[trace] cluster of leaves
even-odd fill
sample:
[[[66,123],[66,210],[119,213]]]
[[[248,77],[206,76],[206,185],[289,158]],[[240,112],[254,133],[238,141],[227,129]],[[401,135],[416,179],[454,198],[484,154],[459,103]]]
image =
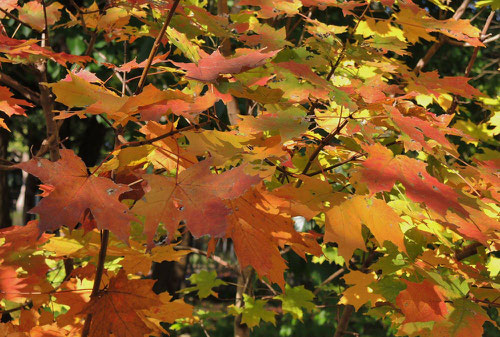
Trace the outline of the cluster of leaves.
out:
[[[252,329],[262,321],[274,323],[277,312],[288,313],[301,320],[305,311],[316,310],[314,295],[328,291],[327,280],[313,292],[302,285],[287,284],[285,252],[290,250],[310,263],[323,263],[325,252],[333,249],[343,266],[332,278],[344,274],[345,288],[338,304],[347,305],[337,332],[341,334],[352,310],[367,306],[372,317],[389,319],[400,336],[480,336],[498,302],[498,203],[498,155],[463,123],[453,126],[458,97],[479,101],[484,95],[468,83],[468,77],[441,77],[437,71],[414,71],[405,62],[409,46],[446,37],[477,49],[484,48],[482,32],[465,19],[437,19],[410,0],[354,1],[278,0],[240,1],[235,12],[222,5],[214,16],[203,1],[111,1],[64,8],[58,1],[1,1],[0,63],[32,67],[41,74],[40,95],[38,99],[17,99],[8,87],[0,85],[0,110],[10,116],[25,115],[25,109],[39,104],[46,116],[48,160],[38,156],[14,166],[41,179],[42,200],[30,211],[39,217],[25,226],[0,231],[0,298],[4,314],[11,313],[12,321],[0,325],[1,336],[137,336],[166,333],[163,323],[194,324],[204,320],[193,314],[193,306],[166,293],[154,294],[149,273],[153,262],[177,261],[194,250],[177,246],[186,230],[196,238],[209,235],[207,256],[215,259],[218,240],[231,240],[239,266],[230,266],[242,279],[235,304],[225,311]],[[97,115],[115,131],[115,145],[100,165],[88,168],[72,149],[62,149],[56,130],[64,120]],[[155,38],[147,60],[111,64],[92,51],[97,41],[122,43],[132,49],[137,40]],[[55,51],[50,39],[52,31],[76,27],[90,39],[84,56]],[[213,287],[230,286],[213,271],[203,271],[188,278],[193,286],[182,292],[196,292],[199,299],[217,295]],[[255,273],[272,294],[257,299],[247,285]],[[464,159],[449,135],[478,146],[475,155]],[[46,75],[47,65],[67,68],[61,80],[50,82]],[[115,87],[91,71],[104,68],[122,81]],[[27,26],[32,39],[17,39],[9,26]],[[498,115],[493,115],[480,126],[489,132],[497,127]],[[330,24],[322,13],[335,12],[346,25]],[[169,78],[155,85],[144,83],[153,77]],[[304,231],[300,218],[313,226]],[[452,9],[435,0],[443,11]],[[280,311],[270,303],[281,303]]]

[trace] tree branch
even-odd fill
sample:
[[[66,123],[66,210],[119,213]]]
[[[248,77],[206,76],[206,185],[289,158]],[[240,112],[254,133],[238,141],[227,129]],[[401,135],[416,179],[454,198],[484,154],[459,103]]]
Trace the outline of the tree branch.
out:
[[[421,69],[425,67],[425,66],[435,54],[447,40],[445,36],[441,34],[438,41],[434,43],[424,56],[418,61],[414,71],[417,75]],[[457,10],[455,12],[452,18],[456,20],[460,19],[463,15],[469,4],[471,0],[464,0]]]
[[[138,84],[137,90],[135,92],[136,95],[142,92],[148,72],[151,66],[154,57],[160,45],[167,28],[180,1],[181,0],[175,0],[164,23],[162,27],[160,32],[157,37],[150,52],[146,65],[144,68]]]
[[[339,134],[342,129],[346,126],[349,120],[351,115],[349,115],[342,123],[338,125],[338,127],[325,137],[323,138],[318,146],[309,158],[302,172],[302,174],[306,175],[312,164],[321,151],[335,136]],[[300,187],[302,182],[301,180],[297,180],[296,187]]]
[[[346,305],[343,312],[338,324],[334,337],[342,337],[347,328],[350,318],[354,311],[354,306],[350,305]]]
[[[474,48],[474,49],[471,57],[465,71],[465,77],[469,77],[470,73],[475,62],[479,51],[480,46],[478,46]],[[485,40],[486,34],[495,15],[495,10],[492,10],[485,23],[481,32],[481,41]],[[449,114],[454,114],[455,111],[458,105],[458,100],[456,96],[454,96],[452,103],[450,107],[447,112]]]
[[[198,129],[202,127],[211,123],[211,121],[207,121],[199,124],[193,124],[186,127],[180,129],[176,129],[162,135],[146,140],[126,143],[118,147],[122,149],[129,147],[136,147],[148,144],[151,144],[155,142],[163,139],[182,132],[194,129]]]
[[[95,278],[91,295],[91,300],[98,295],[100,288],[100,284],[102,280],[102,276],[104,271],[104,264],[108,245],[109,237],[109,230],[102,230],[101,242],[101,246],[99,252],[98,263],[97,265]],[[92,314],[87,314],[82,332],[81,337],[88,337],[89,335],[92,318]]]
[[[352,157],[343,161],[340,162],[327,167],[317,171],[305,174],[305,175],[310,176],[312,176],[323,173],[326,171],[328,171],[337,167],[339,167],[347,163],[355,161],[359,158],[365,155],[366,154],[357,154]]]
[[[32,27],[28,24],[24,22],[14,15],[1,8],[0,7],[0,12],[7,16],[8,17],[14,20],[20,24],[25,26],[31,29]]]
[[[27,99],[31,101],[37,105],[41,105],[40,96],[40,94],[30,89],[14,79],[8,75],[5,74],[0,72],[0,82],[13,89],[14,89],[24,96]]]
[[[475,242],[455,252],[455,259],[459,261],[463,260],[467,258],[476,254],[477,254],[477,248],[481,247],[483,245],[479,242]]]
[[[239,274],[239,270],[236,266],[232,265],[221,258],[213,254],[210,257],[210,259],[224,267],[232,270]],[[193,247],[185,246],[176,246],[175,245],[174,250],[188,250],[196,254],[198,254],[206,256],[208,255],[207,252]]]

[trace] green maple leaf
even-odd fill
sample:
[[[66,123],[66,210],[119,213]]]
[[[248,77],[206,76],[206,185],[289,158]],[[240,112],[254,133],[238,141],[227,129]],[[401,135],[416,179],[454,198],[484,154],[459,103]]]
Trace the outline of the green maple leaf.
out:
[[[302,286],[295,287],[291,287],[287,284],[284,294],[274,297],[274,298],[282,301],[282,308],[285,313],[290,313],[295,318],[297,318],[302,321],[303,315],[303,307],[308,311],[314,310],[315,306],[312,301],[315,297],[313,293]]]
[[[209,272],[204,270],[197,274],[193,274],[187,279],[196,286],[184,288],[180,292],[184,293],[188,293],[193,291],[197,291],[200,299],[206,298],[211,295],[217,297],[217,293],[212,290],[212,288],[222,285],[226,285],[227,283],[217,278],[217,274],[214,270]]]
[[[264,300],[258,300],[245,294],[244,295],[244,300],[245,306],[238,308],[233,305],[228,308],[229,313],[236,316],[241,314],[242,318],[241,323],[245,324],[251,329],[256,326],[259,325],[261,320],[268,322],[270,322],[275,326],[275,317],[276,313],[265,309],[265,306],[268,302]]]

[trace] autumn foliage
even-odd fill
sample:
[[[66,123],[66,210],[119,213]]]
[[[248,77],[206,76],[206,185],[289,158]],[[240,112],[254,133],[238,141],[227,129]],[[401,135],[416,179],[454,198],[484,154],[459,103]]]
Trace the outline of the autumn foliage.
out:
[[[244,336],[264,322],[274,323],[285,314],[301,321],[306,313],[323,311],[323,298],[335,298],[339,318],[328,335],[341,336],[349,331],[349,317],[360,310],[389,326],[400,336],[482,336],[484,322],[494,327],[499,303],[497,252],[500,226],[498,220],[499,155],[488,140],[498,129],[498,103],[470,84],[470,70],[481,50],[488,48],[487,33],[495,14],[494,1],[476,3],[491,12],[482,26],[463,18],[468,3],[395,1],[275,0],[209,1],[173,0],[87,1],[0,0],[0,127],[13,132],[39,114],[47,137],[29,161],[0,160],[0,170],[13,173],[22,170],[38,178],[41,200],[29,212],[37,219],[0,230],[0,336],[150,336],[201,326],[205,332],[208,319],[197,310],[209,301],[217,303],[218,292],[225,287],[234,287],[232,304],[220,309],[222,317],[235,317],[235,335]],[[82,125],[96,119],[114,134],[101,149],[99,164],[89,167],[59,134],[63,124]],[[198,254],[219,265],[189,273],[177,293],[153,291],[152,266],[165,261],[186,261],[188,254]],[[463,77],[441,76],[439,70],[425,69],[435,50],[448,42],[473,51]],[[303,283],[288,270],[291,257],[300,257],[305,265],[325,265],[332,275],[318,282]],[[474,102],[489,113],[480,125],[462,118],[465,102]],[[56,35],[75,31],[86,47],[78,52],[70,51]],[[108,61],[98,49],[117,45],[118,54]],[[233,262],[220,252],[222,243],[231,245],[237,260]],[[425,47],[428,51],[416,65],[410,61],[412,51]],[[1,73],[17,71],[33,74],[17,78]],[[462,144],[473,144],[475,152],[464,155]],[[441,9],[438,19],[425,6]],[[328,287],[335,280],[340,287]]]

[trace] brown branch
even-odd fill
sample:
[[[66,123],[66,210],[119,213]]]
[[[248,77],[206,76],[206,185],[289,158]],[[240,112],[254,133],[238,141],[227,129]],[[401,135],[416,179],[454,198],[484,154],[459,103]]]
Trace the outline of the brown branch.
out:
[[[32,304],[32,302],[30,299],[23,304],[19,306],[9,309],[4,310],[0,310],[0,315],[6,314],[24,309],[28,309]]]
[[[224,267],[230,269],[239,273],[239,269],[236,266],[232,265],[221,258],[213,254],[210,257],[210,259]],[[175,245],[174,250],[188,250],[196,254],[207,256],[207,252],[193,247],[185,246],[176,246]]]
[[[263,161],[271,166],[277,167],[276,168],[276,169],[285,175],[295,177],[295,174],[287,171],[285,168],[274,163],[270,160],[267,158]]]
[[[18,169],[18,167],[13,167],[12,165],[8,165],[0,164],[0,171],[10,171]]]
[[[477,248],[481,247],[483,245],[479,242],[475,242],[471,244],[467,246],[466,246],[460,250],[456,251],[454,255],[456,260],[460,261],[476,254],[477,254]]]
[[[355,26],[347,38],[346,41],[343,45],[339,55],[336,60],[336,61],[332,66],[330,72],[327,74],[326,79],[328,83],[335,73],[336,70],[345,56],[345,54],[349,40],[353,37],[362,19],[363,19],[367,12],[370,6],[370,4],[368,4],[359,18]],[[313,103],[312,103],[307,114],[308,115],[312,115],[315,109],[318,105],[319,100],[317,100]]]
[[[334,337],[341,337],[346,331],[350,318],[354,311],[354,306],[350,305],[346,305],[343,312],[338,324]]]
[[[24,22],[17,17],[11,13],[1,8],[0,7],[0,12],[2,13],[8,17],[25,26],[31,28],[29,29],[33,28],[28,24]]]
[[[30,89],[11,77],[10,76],[0,72],[0,82],[13,89],[14,89],[24,96],[27,99],[31,101],[37,105],[40,105],[40,94]]]
[[[102,230],[101,242],[101,246],[99,252],[98,263],[97,265],[95,278],[92,291],[90,296],[91,300],[99,294],[100,286],[104,270],[104,264],[108,245],[109,237],[109,230]],[[81,336],[84,337],[88,337],[89,335],[92,318],[92,314],[87,314]]]
[[[478,46],[474,48],[474,49],[471,57],[465,71],[465,77],[469,77],[470,73],[475,62],[480,48],[479,46]],[[492,10],[485,23],[481,32],[481,36],[480,40],[483,41],[485,38],[488,30],[495,15],[495,11],[493,10]],[[454,96],[452,103],[450,107],[447,112],[449,114],[454,114],[456,109],[458,105],[458,100],[456,96]]]
[[[328,82],[334,74],[336,70],[345,56],[346,49],[350,38],[353,37],[360,23],[363,19],[367,12],[370,6],[370,4],[368,4],[365,8],[363,12],[356,23],[356,24],[351,33],[344,44],[338,57],[335,63],[326,78]]]
[[[355,161],[360,157],[364,156],[366,154],[357,154],[352,157],[343,161],[340,162],[327,167],[317,171],[305,174],[308,176],[312,176],[323,173],[326,171],[328,171],[337,167],[339,167],[347,163]]]
[[[44,20],[44,34],[45,46],[50,46],[49,28],[47,14],[46,5],[45,0],[41,0],[43,10]]]
[[[152,64],[153,59],[160,45],[167,28],[180,1],[181,0],[175,0],[164,23],[162,27],[160,32],[157,37],[150,52],[146,65],[144,68],[139,81],[137,89],[135,93],[136,95],[142,92],[148,72]]]
[[[129,147],[136,147],[148,144],[151,144],[155,142],[179,133],[190,130],[194,129],[198,129],[202,127],[211,123],[211,121],[207,121],[199,124],[193,124],[186,127],[180,129],[176,129],[162,135],[147,140],[131,142],[119,146],[121,149]]]
[[[313,294],[316,295],[321,291],[321,287],[331,282],[338,277],[347,270],[343,267],[341,268],[332,274],[327,278],[314,290]]]
[[[338,127],[325,137],[322,139],[320,143],[315,150],[311,155],[308,160],[302,172],[302,174],[306,175],[312,164],[321,151],[335,136],[339,134],[342,129],[346,126],[350,118],[350,116],[348,116],[342,123],[338,125]],[[301,180],[297,180],[296,187],[300,187],[302,182]]]

